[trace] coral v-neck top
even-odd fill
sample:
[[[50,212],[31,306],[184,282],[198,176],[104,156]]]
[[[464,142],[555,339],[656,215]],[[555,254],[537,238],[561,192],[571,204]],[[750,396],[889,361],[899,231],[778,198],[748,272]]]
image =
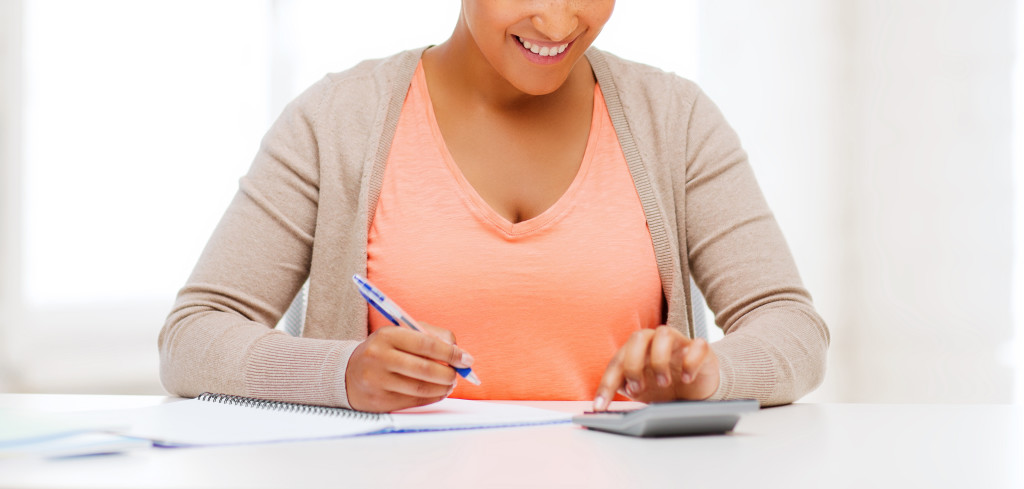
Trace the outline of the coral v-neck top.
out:
[[[483,383],[479,387],[461,380],[452,397],[476,399],[592,400],[609,360],[633,332],[661,324],[662,291],[652,243],[641,204],[601,94],[596,87],[592,122],[586,150],[576,177],[556,203],[535,218],[513,224],[491,208],[466,179],[448,151],[435,118],[422,65],[418,67],[401,112],[383,179],[383,184],[368,239],[367,277],[418,321],[453,330],[460,346],[475,357],[474,370]],[[370,332],[390,324],[374,310],[369,316]]]

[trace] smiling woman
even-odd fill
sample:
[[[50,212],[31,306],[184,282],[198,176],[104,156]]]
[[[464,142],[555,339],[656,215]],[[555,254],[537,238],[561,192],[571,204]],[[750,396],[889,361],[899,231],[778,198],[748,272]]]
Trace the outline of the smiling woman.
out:
[[[264,138],[261,149],[176,302],[160,336],[161,377],[170,392],[189,397],[205,391],[381,411],[432,403],[449,396],[490,399],[591,399],[600,411],[618,394],[642,401],[754,397],[766,405],[792,402],[822,382],[829,331],[813,306],[736,136],[708,97],[691,81],[590,47],[613,12],[613,2],[465,0],[451,36],[444,43],[362,63],[318,81],[288,106]],[[422,320],[429,334],[390,327],[368,308],[347,279],[362,273]],[[689,284],[692,277],[706,294],[726,337],[712,345],[695,336]],[[306,280],[310,285],[303,338],[291,337],[271,329]],[[471,367],[483,380],[483,387],[457,386],[453,368]]]

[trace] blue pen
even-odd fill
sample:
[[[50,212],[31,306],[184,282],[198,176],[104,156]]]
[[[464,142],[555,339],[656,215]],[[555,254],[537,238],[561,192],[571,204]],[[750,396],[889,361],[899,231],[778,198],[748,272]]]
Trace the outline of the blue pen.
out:
[[[362,276],[355,274],[352,278],[362,296],[377,310],[388,320],[397,326],[405,325],[412,330],[429,334],[418,326],[416,322],[396,304],[388,298],[378,289]],[[462,368],[452,367],[457,373],[468,381],[475,385],[480,385],[481,383],[477,376],[472,372],[471,368]]]

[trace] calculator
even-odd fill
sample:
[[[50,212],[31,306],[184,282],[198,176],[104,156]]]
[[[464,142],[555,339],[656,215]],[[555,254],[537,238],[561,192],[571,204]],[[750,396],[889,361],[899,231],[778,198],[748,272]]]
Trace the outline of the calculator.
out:
[[[742,413],[755,411],[760,408],[759,401],[752,399],[721,401],[678,401],[652,404],[639,409],[623,411],[589,412],[574,416],[571,421],[588,429],[641,437],[658,437],[725,433],[733,430]]]

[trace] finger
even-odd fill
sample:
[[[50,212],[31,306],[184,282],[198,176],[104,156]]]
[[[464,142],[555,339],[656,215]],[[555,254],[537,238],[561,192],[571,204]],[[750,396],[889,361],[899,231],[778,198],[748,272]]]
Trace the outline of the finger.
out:
[[[474,360],[472,356],[455,345],[446,342],[439,338],[423,332],[418,332],[402,328],[393,333],[393,344],[395,348],[414,355],[430,359],[460,368],[470,367]]]
[[[454,333],[449,330],[426,323],[422,322],[418,322],[418,325],[427,333],[436,337],[449,344],[456,344],[456,338]]]
[[[695,379],[700,369],[708,355],[709,347],[708,343],[702,339],[696,339],[689,344],[686,348],[682,368],[682,382],[689,383]]]
[[[433,360],[399,350],[387,363],[391,372],[422,382],[426,382],[443,386],[447,388],[455,383],[458,374],[450,367]]]
[[[610,361],[602,378],[595,395],[593,409],[595,411],[604,411],[624,382],[621,361],[623,355],[623,351],[621,348]]]
[[[650,366],[659,387],[667,387],[672,384],[673,372],[680,372],[682,365],[682,357],[681,353],[685,339],[680,332],[666,326],[659,326],[655,331],[650,348]]]
[[[447,397],[454,388],[454,381],[450,384],[439,384],[431,382],[425,382],[420,380],[396,373],[391,373],[386,378],[382,387],[386,391],[411,397],[430,399],[440,397]],[[447,370],[452,371],[448,367]]]
[[[649,362],[649,347],[654,334],[654,330],[646,329],[634,333],[623,347],[622,368],[626,384],[626,391],[629,396],[634,398],[643,392],[646,388],[644,380],[645,372]]]
[[[408,408],[426,405],[441,401],[448,396],[440,396],[431,398],[427,398],[412,396],[386,391],[378,391],[380,392],[371,399],[373,407],[365,409],[371,412],[390,412]]]
[[[456,336],[452,331],[432,325],[428,323],[418,323],[422,330],[428,334],[434,336],[451,345],[457,345]],[[465,368],[470,366],[474,360],[472,356],[460,348],[456,346],[455,357],[445,363],[461,368]]]

